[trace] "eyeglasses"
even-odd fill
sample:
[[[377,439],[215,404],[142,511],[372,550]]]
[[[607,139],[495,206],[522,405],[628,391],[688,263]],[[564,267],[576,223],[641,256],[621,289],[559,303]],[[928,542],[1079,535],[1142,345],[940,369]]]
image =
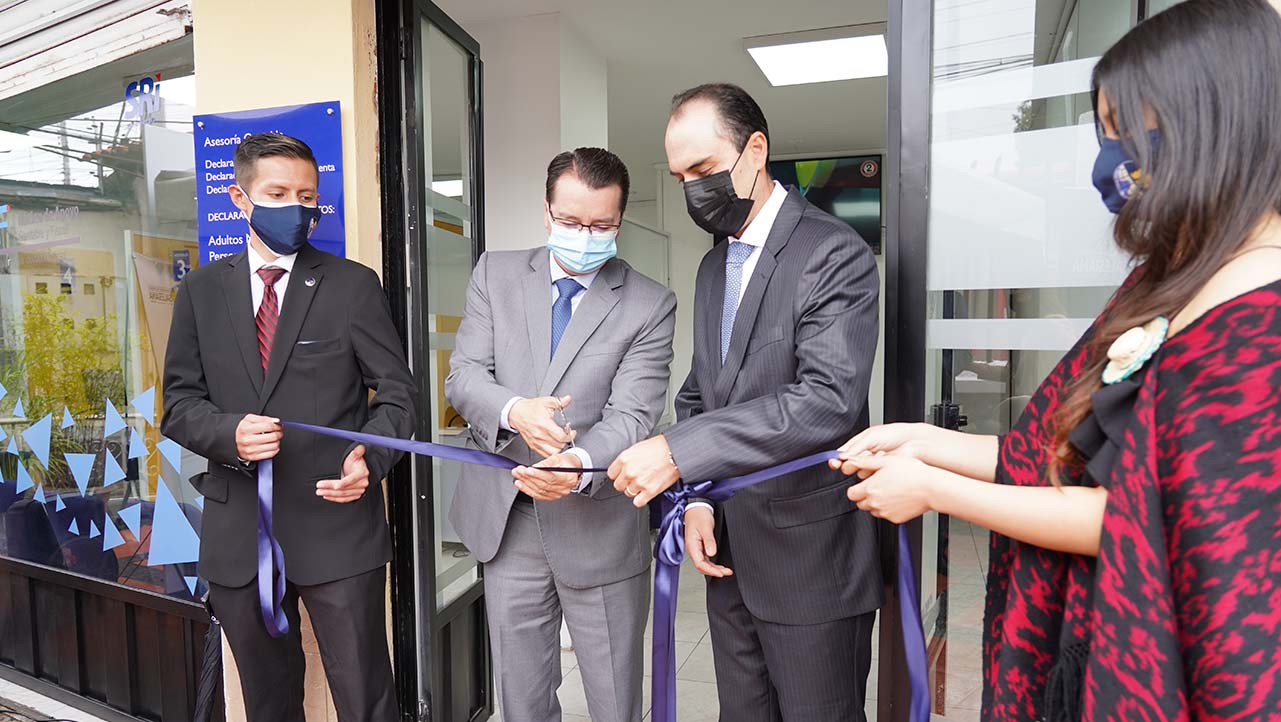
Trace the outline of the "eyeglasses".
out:
[[[584,224],[577,221],[565,218],[561,218],[551,215],[552,221],[559,226],[568,230],[576,231],[585,230],[591,235],[603,236],[619,230],[622,224]]]

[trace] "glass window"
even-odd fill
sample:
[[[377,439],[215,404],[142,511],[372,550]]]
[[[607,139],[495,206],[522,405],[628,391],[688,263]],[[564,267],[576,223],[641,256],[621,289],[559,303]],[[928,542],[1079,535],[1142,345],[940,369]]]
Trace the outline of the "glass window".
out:
[[[474,196],[472,173],[472,90],[470,55],[430,21],[421,20],[421,34],[425,64],[420,73],[427,121],[424,127],[424,169],[431,182],[426,191],[426,242],[425,265],[429,329],[427,369],[433,391],[430,405],[432,442],[463,446],[467,422],[444,398],[444,380],[448,372],[454,336],[461,322],[473,258],[474,220]],[[459,464],[432,458],[435,539],[433,543],[437,608],[444,608],[479,581],[479,566],[449,522],[448,512],[462,471]]]
[[[191,601],[203,593],[196,566],[203,501],[186,480],[205,468],[205,461],[159,435],[161,374],[176,288],[183,275],[198,263],[195,229],[195,174],[192,137],[195,85],[190,36],[131,58],[151,58],[162,64],[126,78],[99,68],[0,101],[0,247],[0,549],[1,555]]]
[[[1112,0],[935,0],[928,277],[927,386],[930,403],[957,404],[968,419],[967,432],[996,435],[1007,431],[1041,381],[1086,329],[1128,271],[1128,260],[1112,243],[1109,217],[1090,181],[1097,145],[1089,90],[1091,72],[1100,55],[1131,27],[1131,3]],[[989,537],[985,529],[930,513],[924,520],[922,606],[931,653],[934,713],[949,721],[978,720],[981,700],[981,642]]]

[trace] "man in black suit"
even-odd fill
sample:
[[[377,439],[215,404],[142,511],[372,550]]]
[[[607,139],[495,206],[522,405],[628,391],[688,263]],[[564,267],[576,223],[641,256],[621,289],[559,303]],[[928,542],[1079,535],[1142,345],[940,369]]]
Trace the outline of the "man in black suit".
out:
[[[720,84],[697,87],[676,96],[665,138],[670,171],[683,183],[690,217],[717,240],[698,270],[695,301],[695,348],[692,370],[675,401],[678,424],[621,454],[609,471],[617,487],[642,506],[680,479],[693,482],[734,477],[839,445],[868,424],[867,397],[878,334],[878,279],[872,251],[851,227],[809,204],[797,190],[784,189],[768,176],[768,123],[756,102],[740,87]],[[873,623],[883,597],[876,521],[847,501],[842,476],[824,465],[774,479],[744,490],[714,511],[709,503],[692,503],[686,511],[686,552],[708,580],[707,599],[722,720],[729,722],[844,722],[863,719]]]
[[[194,269],[178,289],[165,364],[163,433],[209,461],[208,471],[191,479],[205,499],[199,570],[210,586],[210,608],[221,623],[238,665],[249,722],[303,722],[304,666],[297,600],[306,603],[341,722],[392,722],[398,719],[386,634],[384,585],[391,547],[379,482],[400,457],[395,451],[348,444],[336,438],[281,429],[280,419],[408,438],[415,426],[415,386],[379,280],[371,269],[314,249],[306,241],[318,218],[316,159],[304,142],[273,132],[244,138],[235,152],[232,200],[250,221],[247,251]],[[260,497],[284,557],[285,591],[279,609],[272,603],[273,579],[265,585],[268,602],[259,604]]]

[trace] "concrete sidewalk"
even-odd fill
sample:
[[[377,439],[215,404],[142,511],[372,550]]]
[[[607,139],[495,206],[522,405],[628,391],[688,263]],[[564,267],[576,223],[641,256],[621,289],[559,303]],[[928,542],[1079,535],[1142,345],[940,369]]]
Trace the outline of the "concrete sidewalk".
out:
[[[99,718],[56,701],[0,677],[0,715],[11,710],[38,720],[54,720],[72,722],[105,722]]]

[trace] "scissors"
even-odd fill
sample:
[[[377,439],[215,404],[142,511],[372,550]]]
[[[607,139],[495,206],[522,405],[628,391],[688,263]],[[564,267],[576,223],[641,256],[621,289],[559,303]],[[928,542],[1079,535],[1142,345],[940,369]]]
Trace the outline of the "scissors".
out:
[[[570,437],[570,439],[561,450],[561,454],[571,449],[575,448],[574,439],[576,436],[576,432],[565,415],[563,406],[557,398],[556,411],[557,421]]]

